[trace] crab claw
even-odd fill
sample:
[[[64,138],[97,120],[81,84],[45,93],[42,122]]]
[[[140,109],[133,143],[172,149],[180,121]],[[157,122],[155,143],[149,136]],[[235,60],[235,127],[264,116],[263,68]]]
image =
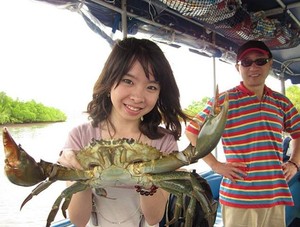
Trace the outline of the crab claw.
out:
[[[16,143],[13,139],[9,133],[7,128],[3,128],[3,141],[5,156],[6,157],[5,161],[5,165],[4,169],[7,177],[12,183],[21,186],[32,186],[46,179],[46,177],[43,170],[35,160],[23,150],[21,146],[16,144]]]
[[[210,153],[217,145],[221,137],[224,130],[226,124],[229,105],[229,94],[227,93],[224,94],[224,101],[222,107],[220,105],[218,88],[217,86],[213,105],[212,106],[212,112],[208,117],[201,129],[200,133],[198,134],[198,138],[196,144],[196,150],[202,152],[197,152],[196,158],[198,159],[203,157]]]

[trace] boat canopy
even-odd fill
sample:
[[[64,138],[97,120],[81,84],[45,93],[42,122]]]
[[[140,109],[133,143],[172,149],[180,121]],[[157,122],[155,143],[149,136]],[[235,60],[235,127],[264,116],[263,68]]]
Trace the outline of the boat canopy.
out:
[[[185,45],[192,52],[226,62],[235,63],[236,50],[238,46],[251,39],[264,41],[272,51],[273,57],[273,71],[272,75],[284,82],[289,79],[292,84],[300,84],[300,0],[270,0],[266,1],[248,0],[35,0],[49,3],[66,9],[80,13],[90,28],[113,45],[114,41],[111,35],[118,31],[123,33],[124,37],[141,34],[151,39],[177,48]]]

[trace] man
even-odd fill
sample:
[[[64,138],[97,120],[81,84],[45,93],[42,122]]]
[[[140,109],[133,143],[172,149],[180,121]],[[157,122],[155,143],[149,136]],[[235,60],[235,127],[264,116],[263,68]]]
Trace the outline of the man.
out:
[[[220,202],[222,206],[222,216],[225,227],[239,227],[243,226],[252,227],[285,227],[285,205],[293,206],[293,200],[287,182],[299,171],[300,161],[300,115],[288,98],[281,94],[272,90],[264,84],[272,65],[272,53],[264,43],[260,41],[251,40],[242,45],[237,51],[236,68],[243,81],[237,86],[227,91],[229,95],[229,107],[227,123],[222,136],[222,143],[226,159],[226,163],[220,163],[211,153],[202,159],[217,173],[221,174],[223,178],[220,188]],[[212,99],[203,111],[197,114],[186,128],[186,135],[194,146],[202,124],[211,110]],[[290,133],[293,143],[293,150],[288,162],[283,163],[282,136],[283,131]],[[220,97],[220,103],[224,102],[224,92]]]

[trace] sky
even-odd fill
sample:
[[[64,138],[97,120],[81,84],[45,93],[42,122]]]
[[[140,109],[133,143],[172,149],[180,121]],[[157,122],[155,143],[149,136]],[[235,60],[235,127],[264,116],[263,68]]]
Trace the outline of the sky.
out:
[[[86,109],[87,104],[91,98],[93,86],[101,71],[104,63],[110,51],[108,43],[89,28],[79,13],[60,8],[46,3],[33,0],[19,0],[9,1],[2,1],[0,19],[0,91],[4,92],[10,97],[24,101],[34,100],[47,106],[51,106],[62,110],[69,116],[79,114]],[[183,48],[177,49],[160,44],[173,69],[180,92],[182,106],[186,107],[194,101],[200,100],[204,97],[212,97],[214,86],[213,80],[212,59],[188,52],[188,50]],[[233,65],[217,62],[216,77],[220,92],[239,84],[240,78]],[[269,77],[266,84],[275,90],[280,91],[280,80]]]

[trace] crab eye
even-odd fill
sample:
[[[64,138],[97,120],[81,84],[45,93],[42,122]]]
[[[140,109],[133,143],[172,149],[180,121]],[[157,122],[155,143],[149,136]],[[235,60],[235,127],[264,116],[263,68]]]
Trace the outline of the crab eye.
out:
[[[131,164],[136,164],[141,163],[145,160],[139,159],[136,159],[132,160],[128,163]]]
[[[90,163],[88,166],[89,171],[90,170],[94,169],[94,168],[99,166],[99,164],[95,163]]]
[[[129,144],[134,144],[135,140],[132,138],[128,139],[126,139],[126,142]]]

